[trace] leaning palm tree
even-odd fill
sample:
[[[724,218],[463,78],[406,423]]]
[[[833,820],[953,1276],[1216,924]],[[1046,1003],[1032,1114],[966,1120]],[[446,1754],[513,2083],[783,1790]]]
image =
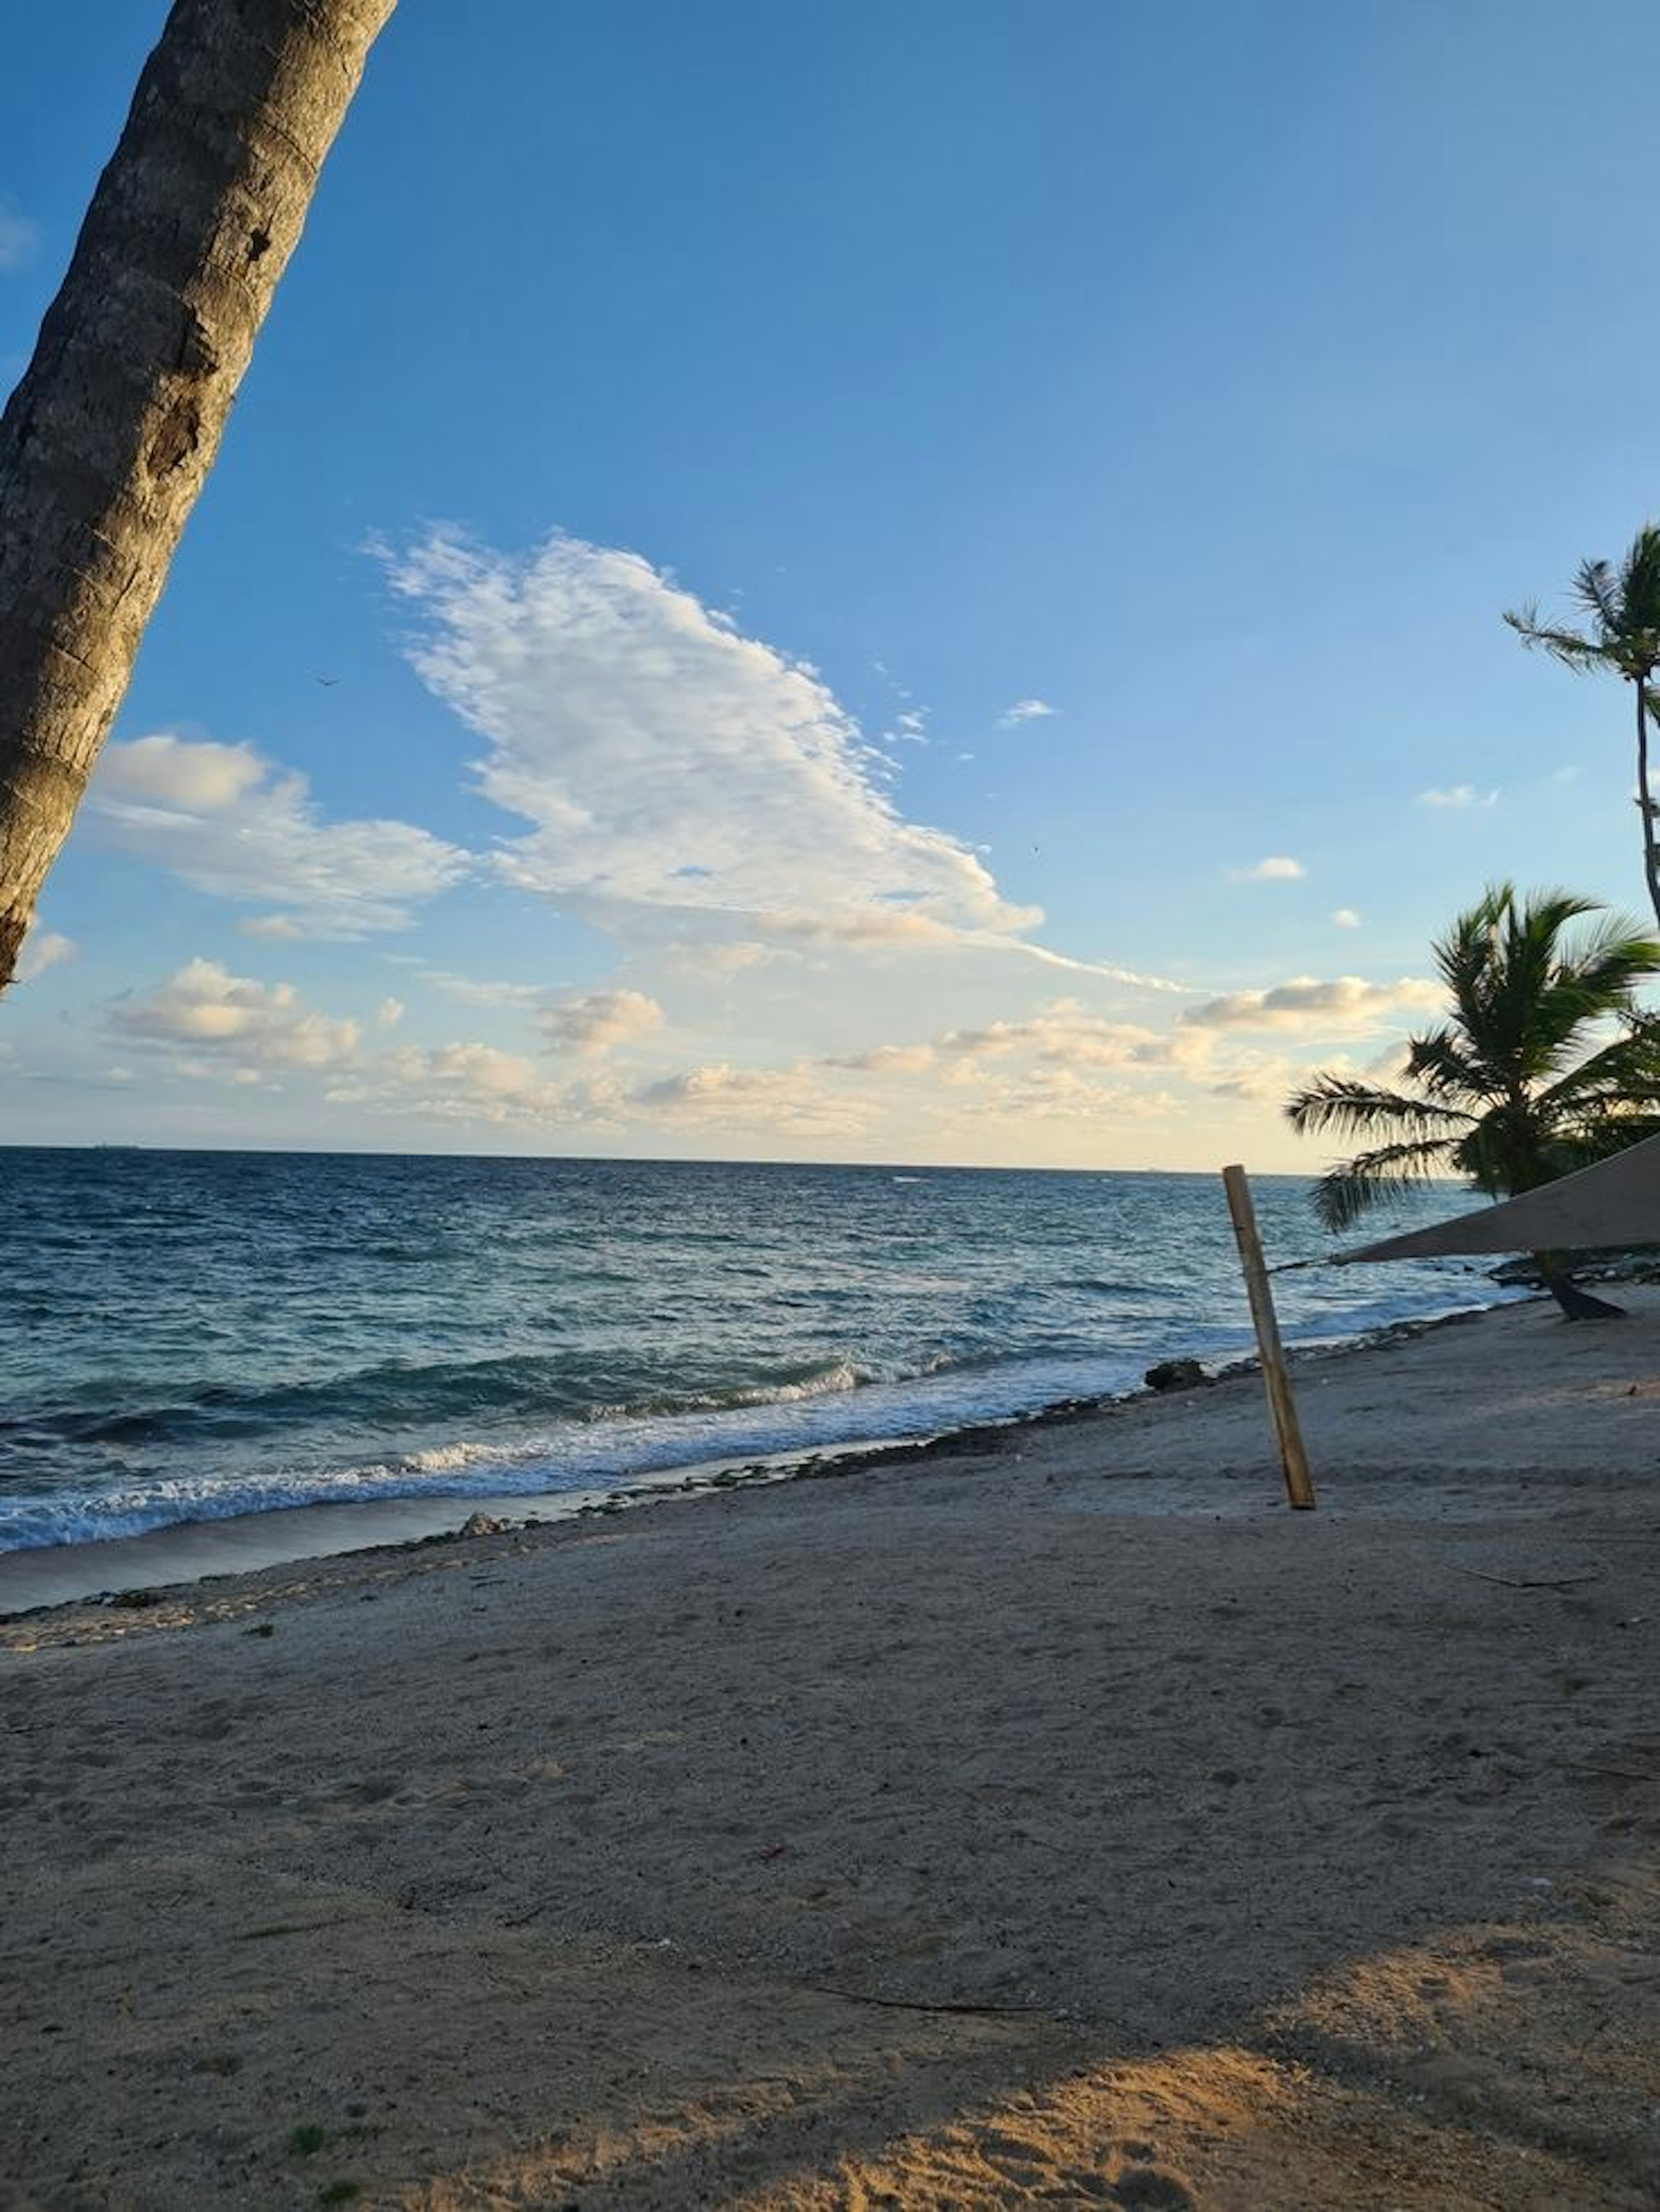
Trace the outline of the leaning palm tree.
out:
[[[1657,922],[1660,924],[1660,823],[1650,781],[1650,718],[1660,716],[1660,696],[1653,687],[1657,666],[1660,666],[1660,526],[1648,525],[1640,530],[1618,568],[1603,560],[1583,562],[1573,581],[1573,597],[1590,619],[1589,633],[1541,623],[1534,606],[1506,611],[1504,617],[1529,647],[1537,647],[1578,672],[1610,671],[1633,686],[1636,723],[1638,805],[1642,824],[1645,873]]]
[[[1316,1206],[1328,1228],[1345,1229],[1380,1200],[1402,1194],[1429,1177],[1454,1172],[1493,1198],[1517,1195],[1660,1132],[1660,1023],[1639,1008],[1637,989],[1660,971],[1660,942],[1593,901],[1557,890],[1520,896],[1509,883],[1491,887],[1435,946],[1435,960],[1451,1005],[1448,1020],[1408,1043],[1404,1073],[1413,1090],[1391,1089],[1332,1072],[1321,1074],[1287,1101],[1286,1114],[1299,1133],[1331,1133],[1381,1140],[1329,1170],[1316,1186]],[[1542,1276],[1566,1312],[1617,1311],[1576,1291],[1551,1255],[1536,1255]],[[1596,915],[1603,918],[1581,931],[1572,926]]]
[[[63,284],[42,325],[33,357],[0,420],[0,992],[10,980],[36,902],[125,691],[141,638],[190,511],[209,473],[258,330],[301,230],[320,168],[394,0],[176,0],[143,74],[119,143],[97,187]]]

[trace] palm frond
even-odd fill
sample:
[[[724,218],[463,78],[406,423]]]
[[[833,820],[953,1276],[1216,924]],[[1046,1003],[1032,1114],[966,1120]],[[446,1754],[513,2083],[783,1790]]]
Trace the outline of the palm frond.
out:
[[[1407,1194],[1449,1164],[1450,1146],[1444,1139],[1417,1139],[1378,1147],[1330,1168],[1316,1182],[1314,1203],[1322,1223],[1333,1232],[1344,1231],[1383,1200]]]
[[[1660,1103],[1660,1024],[1646,1022],[1590,1055],[1538,1094],[1535,1102],[1543,1120],[1554,1121],[1571,1112],[1585,1114],[1614,1103],[1639,1106]]]
[[[1331,1132],[1341,1136],[1365,1135],[1389,1127],[1411,1133],[1414,1139],[1445,1144],[1472,1121],[1472,1115],[1429,1100],[1332,1073],[1323,1073],[1290,1098],[1284,1108],[1287,1118],[1300,1134]]]
[[[1409,1042],[1404,1073],[1438,1100],[1489,1098],[1500,1086],[1493,1073],[1471,1049],[1468,1034],[1450,1024]]]
[[[1608,561],[1600,559],[1584,561],[1576,574],[1572,594],[1595,620],[1604,641],[1619,634],[1622,622],[1621,584]]]
[[[1592,1022],[1629,1013],[1639,987],[1660,972],[1660,941],[1627,916],[1614,915],[1579,937],[1565,952],[1550,981],[1541,1013],[1543,1026],[1579,1030]]]
[[[1583,672],[1602,665],[1606,655],[1598,642],[1577,632],[1541,623],[1536,607],[1529,605],[1518,610],[1505,610],[1502,619],[1519,634],[1525,646],[1544,651],[1567,666]]]
[[[1627,636],[1633,641],[1646,633],[1660,645],[1660,527],[1650,523],[1639,531],[1620,566],[1618,586],[1622,628]]]

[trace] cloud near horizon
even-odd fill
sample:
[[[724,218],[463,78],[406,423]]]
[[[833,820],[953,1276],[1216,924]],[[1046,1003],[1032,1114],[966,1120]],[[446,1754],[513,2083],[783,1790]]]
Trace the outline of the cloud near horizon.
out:
[[[1375,985],[1357,978],[1302,979],[1188,1007],[1164,1029],[1100,1014],[1071,997],[1051,1000],[1026,1013],[850,1051],[799,1053],[757,1063],[732,1056],[675,1060],[665,1009],[646,993],[624,986],[512,1001],[524,1046],[473,1038],[393,1043],[407,1011],[397,999],[367,1004],[362,1018],[324,1013],[304,1003],[293,984],[261,982],[198,956],[152,990],[115,1003],[105,1018],[110,1035],[165,1060],[173,1079],[233,1085],[312,1085],[318,1107],[369,1107],[403,1121],[520,1127],[538,1135],[616,1133],[634,1138],[771,1134],[787,1145],[880,1141],[881,1133],[909,1132],[924,1148],[976,1144],[982,1131],[1004,1135],[1034,1120],[1078,1130],[1134,1129],[1185,1111],[1195,1097],[1274,1102],[1305,1075],[1308,1045],[1383,1036],[1404,1011],[1438,1004],[1438,987],[1413,978]],[[1254,1042],[1251,1032],[1291,1032],[1292,1050]]]
[[[666,1018],[661,1004],[636,989],[624,988],[564,997],[549,1005],[538,1018],[538,1025],[551,1050],[595,1057],[640,1039],[661,1027]]]

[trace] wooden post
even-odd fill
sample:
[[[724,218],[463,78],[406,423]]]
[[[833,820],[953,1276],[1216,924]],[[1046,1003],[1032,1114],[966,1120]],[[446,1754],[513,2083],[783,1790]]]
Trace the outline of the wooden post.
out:
[[[1314,1509],[1316,1499],[1304,1450],[1245,1170],[1240,1164],[1225,1167],[1223,1177],[1260,1352],[1263,1377],[1278,1443],[1289,1504],[1297,1509]]]

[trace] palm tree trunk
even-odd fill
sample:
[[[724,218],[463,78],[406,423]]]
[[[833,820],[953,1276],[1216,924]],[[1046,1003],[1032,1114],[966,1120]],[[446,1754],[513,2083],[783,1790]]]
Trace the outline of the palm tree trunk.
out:
[[[283,268],[300,236],[320,167],[395,0],[177,0],[144,69],[117,150],[100,180],[64,281],[43,323],[33,360],[0,421],[0,990],[9,981],[40,886],[62,842],[113,716],[184,525],[211,467],[229,410]]]
[[[1650,780],[1646,686],[1640,676],[1633,684],[1636,696],[1639,804],[1642,817],[1645,877],[1657,923],[1660,927],[1660,852],[1657,852],[1657,823]]]
[[[1571,1321],[1625,1317],[1627,1310],[1584,1291],[1577,1285],[1556,1253],[1535,1253],[1531,1256],[1542,1285],[1554,1298],[1565,1319]]]

